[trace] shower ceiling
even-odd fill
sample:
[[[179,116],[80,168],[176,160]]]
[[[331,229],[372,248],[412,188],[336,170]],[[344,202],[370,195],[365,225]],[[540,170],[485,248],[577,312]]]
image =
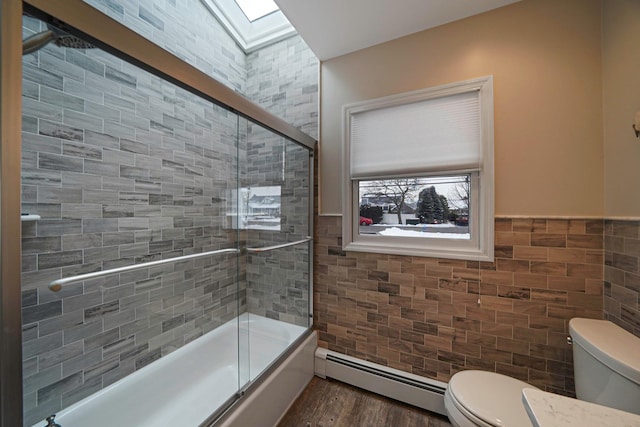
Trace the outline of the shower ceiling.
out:
[[[274,0],[307,44],[320,60],[325,60],[401,37],[520,1],[516,0],[357,0],[345,1],[341,0]]]

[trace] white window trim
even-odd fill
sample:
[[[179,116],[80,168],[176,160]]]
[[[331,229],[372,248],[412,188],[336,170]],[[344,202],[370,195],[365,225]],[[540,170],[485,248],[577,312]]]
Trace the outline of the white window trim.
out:
[[[271,13],[250,23],[248,19],[234,0],[201,0],[202,3],[213,16],[216,19],[220,22],[235,41],[243,50],[247,54],[297,34],[295,30],[280,10]]]
[[[493,143],[494,139],[493,94],[493,80],[492,75],[460,82],[350,104],[343,106],[343,182],[342,201],[343,219],[342,224],[343,250],[350,251],[485,261],[494,261],[494,162]],[[374,109],[385,108],[440,97],[458,94],[471,91],[479,91],[480,104],[481,142],[481,164],[479,172],[472,173],[472,198],[470,209],[478,206],[479,213],[470,216],[471,240],[415,238],[363,235],[359,235],[359,224],[358,181],[350,179],[350,161],[351,115]],[[445,171],[437,175],[453,175],[470,171]]]

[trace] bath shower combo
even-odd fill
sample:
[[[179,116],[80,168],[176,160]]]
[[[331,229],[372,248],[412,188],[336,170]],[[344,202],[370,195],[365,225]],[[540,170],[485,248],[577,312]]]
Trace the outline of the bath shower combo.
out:
[[[29,0],[23,20],[23,58],[22,211],[33,215],[22,223],[23,427],[48,425],[64,427],[126,425],[252,425],[270,419],[274,423],[312,376],[316,336],[312,331],[313,187],[313,139],[147,40],[81,1]],[[87,34],[88,43],[75,34]]]

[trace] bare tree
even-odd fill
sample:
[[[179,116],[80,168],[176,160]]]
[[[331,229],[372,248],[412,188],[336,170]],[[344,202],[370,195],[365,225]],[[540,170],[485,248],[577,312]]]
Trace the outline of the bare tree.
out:
[[[465,181],[456,183],[454,187],[450,190],[448,199],[450,207],[459,211],[460,212],[469,212],[469,207],[471,191],[470,179],[468,175],[465,180]]]
[[[398,223],[402,225],[402,219],[401,215],[404,206],[410,193],[415,192],[421,185],[419,180],[415,178],[407,178],[403,179],[380,180],[372,182],[369,193],[378,197],[389,201],[389,203],[393,205],[398,217]]]

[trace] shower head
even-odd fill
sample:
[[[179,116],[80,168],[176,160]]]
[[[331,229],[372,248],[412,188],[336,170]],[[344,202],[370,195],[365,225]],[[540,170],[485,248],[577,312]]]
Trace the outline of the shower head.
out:
[[[39,33],[30,36],[23,41],[23,55],[35,52],[51,42],[60,47],[79,49],[86,49],[95,48],[95,46],[77,37],[71,35],[57,28],[48,25],[48,29]]]

